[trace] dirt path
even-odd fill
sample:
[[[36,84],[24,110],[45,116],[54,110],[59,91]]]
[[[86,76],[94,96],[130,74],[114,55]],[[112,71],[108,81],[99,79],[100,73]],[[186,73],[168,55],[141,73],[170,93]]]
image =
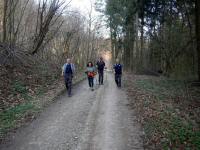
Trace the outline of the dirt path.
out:
[[[96,86],[96,90],[93,92],[88,89],[87,80],[74,87],[74,96],[70,98],[67,97],[67,92],[63,95],[53,104],[49,107],[45,109],[41,115],[27,127],[19,129],[15,134],[13,134],[8,142],[0,146],[0,150],[136,150],[143,149],[140,134],[141,134],[140,129],[133,117],[134,116],[127,106],[128,103],[125,92],[121,89],[117,88],[113,80],[112,74],[106,73],[105,85],[101,86]]]

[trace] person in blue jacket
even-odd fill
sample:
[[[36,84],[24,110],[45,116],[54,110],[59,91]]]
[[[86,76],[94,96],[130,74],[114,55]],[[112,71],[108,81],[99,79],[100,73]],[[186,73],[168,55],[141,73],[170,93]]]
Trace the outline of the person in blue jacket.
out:
[[[66,89],[68,90],[68,96],[71,97],[72,95],[72,91],[71,93],[72,89],[72,79],[75,72],[75,67],[73,63],[71,63],[71,59],[68,58],[66,63],[63,65],[62,70],[62,74],[64,77]]]
[[[113,67],[115,74],[115,81],[117,86],[120,87],[121,87],[121,83],[122,73],[122,66],[119,61],[119,58],[118,60],[117,58],[116,63]]]

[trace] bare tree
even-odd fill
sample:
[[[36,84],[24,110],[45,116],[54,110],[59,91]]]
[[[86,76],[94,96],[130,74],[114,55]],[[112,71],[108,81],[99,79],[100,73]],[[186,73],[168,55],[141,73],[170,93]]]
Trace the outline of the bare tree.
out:
[[[37,52],[42,44],[45,37],[49,30],[49,27],[52,20],[56,13],[61,7],[64,3],[65,2],[60,2],[60,0],[54,0],[51,2],[47,12],[47,15],[45,15],[45,13],[47,9],[47,4],[48,6],[47,0],[43,0],[41,3],[41,1],[39,2],[38,13],[38,17],[36,29],[36,34],[33,41],[33,45],[31,49],[32,49],[31,52],[33,54],[37,53]]]

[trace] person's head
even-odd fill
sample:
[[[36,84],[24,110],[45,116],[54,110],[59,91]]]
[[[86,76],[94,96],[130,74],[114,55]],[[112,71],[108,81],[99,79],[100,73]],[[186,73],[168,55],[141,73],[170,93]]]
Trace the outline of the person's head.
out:
[[[117,64],[120,63],[119,59],[116,59],[116,62]]]
[[[103,61],[103,57],[100,57],[100,61]]]
[[[69,58],[67,58],[67,63],[71,63],[71,59]]]
[[[88,62],[87,67],[93,67],[93,63],[92,62]]]

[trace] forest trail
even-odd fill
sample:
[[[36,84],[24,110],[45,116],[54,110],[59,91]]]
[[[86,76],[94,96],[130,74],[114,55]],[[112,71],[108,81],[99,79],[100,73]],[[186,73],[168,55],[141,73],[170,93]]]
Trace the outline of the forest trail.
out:
[[[74,87],[73,91],[74,95],[68,99],[66,92],[56,100],[56,102],[44,110],[38,118],[29,125],[20,129],[10,137],[10,140],[0,146],[0,150],[73,150],[138,150],[143,148],[140,128],[136,122],[136,118],[132,111],[128,109],[128,102],[125,91],[116,87],[111,73],[106,73],[104,85],[100,86],[96,84],[95,91],[90,91],[86,80]]]

